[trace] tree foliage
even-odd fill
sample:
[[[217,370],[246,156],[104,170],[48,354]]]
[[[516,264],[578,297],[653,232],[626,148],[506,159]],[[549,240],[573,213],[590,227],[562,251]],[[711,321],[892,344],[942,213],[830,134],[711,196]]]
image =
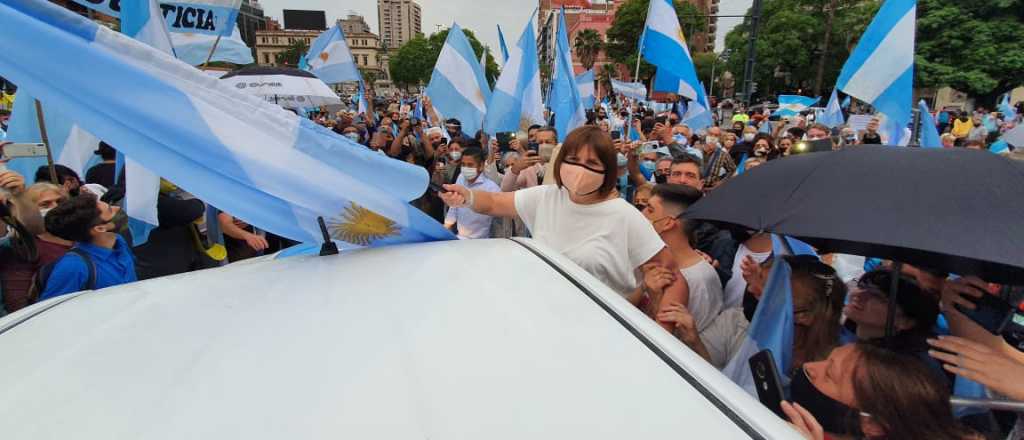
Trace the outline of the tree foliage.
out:
[[[918,0],[918,10],[915,85],[919,87],[938,87],[949,86],[980,98],[986,103],[993,104],[996,96],[1024,84],[1024,0]]]
[[[808,93],[813,86],[824,45],[826,7],[831,0],[765,0],[755,48],[757,59],[753,78],[759,85],[760,96],[782,93]],[[823,77],[824,90],[830,90],[838,77],[843,64],[880,5],[878,0],[838,0]],[[750,19],[748,18],[726,35],[726,48],[734,54],[727,63],[728,69],[742,77],[745,65],[750,27]]]
[[[607,40],[605,47],[606,54],[616,62],[629,66],[635,66],[639,50],[639,41],[645,25],[650,0],[628,0],[617,9],[612,27],[606,32]],[[704,31],[706,27],[706,19],[698,16],[703,14],[696,7],[687,2],[676,2],[675,6],[678,18],[683,31],[688,37],[694,33]],[[642,61],[639,77],[647,79],[652,78],[655,72],[654,66]],[[697,52],[694,47],[690,47],[691,54]]]
[[[297,40],[288,46],[286,50],[275,55],[275,61],[277,64],[294,67],[298,66],[300,58],[308,52],[308,45],[302,40]]]
[[[592,29],[585,29],[576,34],[574,45],[576,55],[580,62],[586,70],[593,68],[597,58],[603,48],[603,42],[600,34],[596,31]]]
[[[918,0],[915,69],[915,87],[935,88],[949,86],[980,98],[990,104],[996,96],[1024,83],[1024,45],[1024,0]],[[787,92],[807,92],[813,85],[824,38],[825,6],[831,0],[764,0],[761,25],[756,43],[757,63],[754,76],[762,96]],[[836,80],[842,67],[880,6],[881,0],[838,0],[830,47],[825,62],[823,94],[827,93]],[[750,25],[748,18],[726,36],[726,48],[734,52],[727,67],[738,76],[743,76]]]
[[[404,44],[389,61],[389,68],[392,80],[400,86],[415,86],[421,84],[425,85],[429,82],[435,65],[448,35],[449,28],[425,37],[419,36]],[[485,71],[485,75],[492,84],[499,75],[499,70],[492,54],[488,53]],[[478,61],[485,48],[470,29],[462,29],[474,50],[475,58]]]

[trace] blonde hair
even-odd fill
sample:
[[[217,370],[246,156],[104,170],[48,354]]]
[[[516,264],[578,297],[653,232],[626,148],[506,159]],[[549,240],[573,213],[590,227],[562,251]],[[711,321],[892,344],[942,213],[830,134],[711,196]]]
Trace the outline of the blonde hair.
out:
[[[67,198],[68,194],[63,187],[47,182],[40,182],[32,185],[26,190],[26,194],[29,200],[34,204],[36,204],[42,195],[47,192],[55,192],[62,198]]]

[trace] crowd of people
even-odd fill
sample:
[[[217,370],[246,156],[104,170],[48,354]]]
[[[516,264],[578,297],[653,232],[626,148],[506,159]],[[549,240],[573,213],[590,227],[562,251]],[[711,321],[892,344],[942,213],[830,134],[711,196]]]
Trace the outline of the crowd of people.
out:
[[[782,373],[792,385],[783,408],[793,425],[809,438],[974,439],[999,433],[1024,436],[1013,417],[998,412],[958,419],[949,401],[957,376],[974,380],[998,395],[1024,401],[1024,388],[1013,379],[1024,370],[1024,353],[1001,336],[989,333],[953,306],[971,308],[982,295],[1012,296],[1013,288],[995,289],[983,280],[905,265],[897,275],[891,262],[854,271],[838,271],[838,256],[774,256],[771,235],[683,218],[688,208],[740,173],[799,152],[797,144],[827,140],[835,150],[885,142],[876,118],[861,131],[845,127],[830,128],[814,121],[813,112],[783,119],[741,109],[698,131],[680,122],[680,116],[620,98],[589,111],[587,124],[562,135],[552,126],[533,125],[519,133],[466,133],[458,119],[442,120],[423,96],[424,118],[414,117],[411,100],[397,98],[376,112],[313,112],[308,117],[382,156],[423,167],[444,192],[429,191],[412,203],[463,239],[529,236],[566,256],[617,292],[713,366],[724,369],[740,349],[763,294],[773,264],[789,264],[793,312],[793,368]],[[10,313],[47,298],[215,266],[222,261],[205,244],[206,205],[170,183],[163,182],[158,203],[160,225],[143,245],[133,245],[123,210],[124,176],[117,176],[114,146],[103,144],[96,152],[101,160],[82,177],[63,165],[40,168],[31,185],[13,170],[0,173],[5,238],[0,250],[0,280],[4,312]],[[1020,121],[980,109],[972,113],[939,113],[936,118],[945,148],[983,148]],[[232,262],[283,249],[293,243],[258,230],[225,212],[215,216],[226,240],[227,260]],[[885,338],[890,303],[897,305],[894,336]],[[899,288],[894,303],[887,297],[894,275]]]

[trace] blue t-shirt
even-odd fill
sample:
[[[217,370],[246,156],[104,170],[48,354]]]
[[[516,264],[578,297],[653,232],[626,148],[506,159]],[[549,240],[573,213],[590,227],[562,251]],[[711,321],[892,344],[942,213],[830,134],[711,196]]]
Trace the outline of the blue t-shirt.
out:
[[[77,243],[75,247],[90,256],[96,268],[95,288],[99,289],[133,282],[137,280],[134,263],[134,258],[130,248],[121,236],[117,236],[113,249],[108,249],[88,243]],[[81,256],[70,253],[62,257],[55,265],[46,283],[46,287],[40,296],[40,300],[46,299],[80,291],[86,288],[90,270],[88,266]]]

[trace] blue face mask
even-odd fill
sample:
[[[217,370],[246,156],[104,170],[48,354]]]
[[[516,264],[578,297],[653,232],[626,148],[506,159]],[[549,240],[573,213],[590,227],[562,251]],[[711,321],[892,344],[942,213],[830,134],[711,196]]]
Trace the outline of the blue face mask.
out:
[[[628,174],[626,175],[620,176],[618,179],[618,186],[620,190],[620,191],[625,190],[626,187],[627,189],[628,183]]]
[[[656,161],[646,160],[640,163],[640,167],[642,172],[646,175],[653,174],[656,169]]]
[[[688,140],[684,135],[680,134],[676,134],[674,135],[673,136],[673,140],[680,145],[684,146],[688,144]]]

